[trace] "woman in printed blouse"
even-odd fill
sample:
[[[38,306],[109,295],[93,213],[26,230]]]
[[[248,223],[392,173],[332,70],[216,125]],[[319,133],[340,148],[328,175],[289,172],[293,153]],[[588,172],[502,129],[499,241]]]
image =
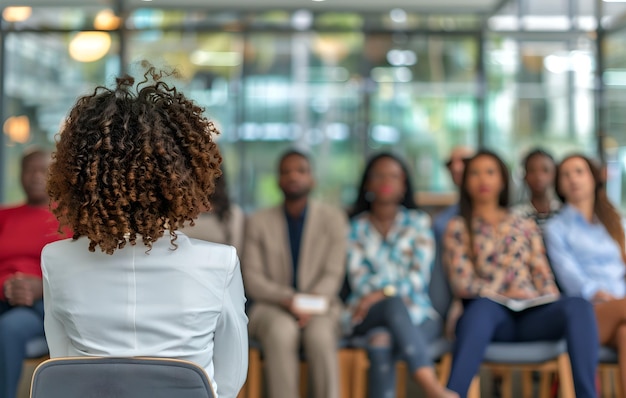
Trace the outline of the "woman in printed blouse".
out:
[[[546,248],[560,285],[566,294],[581,297],[593,303],[599,331],[599,343],[617,348],[620,368],[621,379],[626,381],[626,261],[624,231],[618,211],[608,200],[600,174],[600,169],[589,159],[580,155],[573,155],[562,161],[557,170],[557,194],[566,202],[561,212],[547,223],[545,230]],[[626,391],[622,391],[621,396],[626,396]]]
[[[355,335],[363,335],[367,337],[371,365],[369,369],[369,396],[375,398],[395,397],[395,379],[394,352],[401,354],[406,360],[415,381],[422,386],[429,398],[451,398],[459,396],[446,389],[438,383],[428,352],[428,342],[441,335],[441,323],[428,297],[428,288],[435,251],[429,215],[416,209],[407,168],[399,159],[389,153],[382,153],[370,160],[363,175],[357,200],[353,208],[348,250],[348,277],[352,292],[349,301],[352,311],[352,321]]]
[[[513,212],[522,216],[533,218],[539,227],[542,228],[548,219],[558,212],[561,206],[561,202],[556,197],[554,193],[554,182],[556,170],[556,164],[553,157],[547,152],[541,149],[536,149],[529,152],[525,157],[523,163],[525,173],[524,180],[529,192],[529,199],[525,202],[517,205],[512,208]]]
[[[590,344],[597,336],[592,306],[584,300],[576,297],[561,298],[551,303],[516,312],[492,300],[503,296],[516,299],[528,299],[551,294],[559,294],[545,256],[541,233],[534,221],[508,212],[508,171],[501,159],[491,152],[481,151],[470,159],[466,167],[460,191],[460,216],[450,220],[444,239],[444,263],[447,267],[452,288],[456,296],[462,299],[464,311],[457,323],[453,362],[448,387],[465,397],[473,376],[478,372],[486,347],[493,341],[512,342],[567,339],[577,397],[595,397],[595,375],[598,351],[597,344]]]

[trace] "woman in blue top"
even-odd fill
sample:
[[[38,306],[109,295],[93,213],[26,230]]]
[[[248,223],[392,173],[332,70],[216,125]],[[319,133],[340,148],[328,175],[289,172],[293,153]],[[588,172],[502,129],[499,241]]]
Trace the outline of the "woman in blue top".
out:
[[[430,219],[427,214],[416,209],[407,168],[397,157],[383,152],[370,160],[363,175],[357,200],[352,210],[348,254],[348,278],[352,292],[349,301],[354,334],[366,336],[370,361],[369,375],[369,396],[375,398],[395,398],[394,352],[402,355],[406,361],[415,381],[422,386],[429,398],[453,398],[459,395],[446,389],[438,383],[428,351],[428,343],[441,334],[441,323],[430,302],[428,289],[435,250]]]
[[[566,203],[561,212],[547,223],[545,231],[546,248],[561,288],[569,295],[583,297],[593,303],[598,325],[600,343],[616,347],[618,351],[621,379],[626,381],[626,267],[625,236],[620,214],[607,198],[599,168],[589,159],[581,155],[572,155],[563,160],[557,170],[557,194]],[[621,396],[626,396],[624,390]]]

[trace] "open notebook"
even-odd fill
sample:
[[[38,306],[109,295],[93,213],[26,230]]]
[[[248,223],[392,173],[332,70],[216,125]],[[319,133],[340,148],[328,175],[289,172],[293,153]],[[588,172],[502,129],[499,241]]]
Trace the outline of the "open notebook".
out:
[[[516,299],[510,298],[503,296],[493,296],[487,297],[490,299],[507,307],[513,311],[517,312],[533,307],[542,305],[556,301],[559,299],[559,295],[549,294],[530,299]]]

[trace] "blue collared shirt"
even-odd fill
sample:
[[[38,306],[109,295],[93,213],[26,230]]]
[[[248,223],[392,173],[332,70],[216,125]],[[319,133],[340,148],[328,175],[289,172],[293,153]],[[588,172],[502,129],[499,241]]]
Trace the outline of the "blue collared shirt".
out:
[[[293,269],[293,286],[296,287],[297,283],[297,276],[299,257],[301,242],[307,210],[306,206],[303,211],[299,216],[293,217],[289,215],[285,208],[285,215],[287,223],[289,239],[290,249],[292,257]]]
[[[602,223],[598,221],[589,223],[578,210],[569,205],[565,205],[560,212],[547,222],[544,231],[547,252],[561,288],[569,295],[582,297],[589,300],[600,290],[604,291],[621,299],[626,293],[626,283],[625,279],[626,267],[622,259],[620,248],[610,235]]]

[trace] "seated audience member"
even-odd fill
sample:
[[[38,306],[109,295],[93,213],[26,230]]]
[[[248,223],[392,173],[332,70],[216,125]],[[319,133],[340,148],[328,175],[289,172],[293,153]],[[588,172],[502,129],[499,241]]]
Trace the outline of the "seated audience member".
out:
[[[221,156],[214,141],[218,129],[202,114],[204,110],[162,80],[163,75],[149,65],[144,79],[134,87],[134,78],[127,76],[117,79],[115,88],[97,87],[93,94],[80,98],[65,121],[51,168],[48,191],[57,207],[53,210],[62,223],[74,230],[73,238],[47,245],[41,254],[44,279],[45,327],[51,357],[80,356],[155,356],[192,361],[205,369],[219,398],[235,398],[246,378],[248,351],[244,294],[239,262],[234,248],[187,237],[178,229],[196,217],[202,208],[210,209],[209,196],[220,173]]]
[[[465,166],[465,162],[474,155],[475,151],[468,147],[462,146],[458,146],[452,149],[451,153],[446,165],[455,187],[460,187]],[[459,214],[459,206],[457,202],[443,210],[434,218],[433,225],[433,229],[437,245],[440,246],[448,223],[451,219]]]
[[[26,204],[19,206],[0,210],[0,282],[2,287],[0,294],[0,397],[15,398],[22,369],[22,363],[26,354],[26,343],[33,338],[44,336],[44,311],[42,299],[42,278],[40,262],[41,250],[47,243],[64,238],[58,231],[59,224],[49,209],[49,199],[46,190],[46,181],[50,159],[50,154],[39,149],[25,154],[22,159],[21,168],[21,183],[26,196]]]
[[[523,162],[525,173],[524,180],[528,188],[530,197],[528,202],[519,204],[513,207],[512,212],[521,216],[526,217],[533,218],[539,227],[542,228],[547,220],[552,216],[557,213],[561,206],[560,201],[554,196],[554,182],[556,170],[556,165],[552,156],[544,150],[536,149],[527,154]]]
[[[315,398],[337,398],[339,394],[337,348],[341,304],[338,295],[345,273],[347,223],[344,211],[310,200],[309,195],[314,185],[310,161],[306,154],[296,151],[289,151],[280,158],[278,167],[280,188],[284,196],[284,202],[279,206],[259,211],[250,217],[246,227],[243,264],[246,291],[253,302],[250,312],[250,335],[261,342],[265,358],[269,395],[273,398],[291,398],[299,396],[299,352],[302,345],[311,373],[310,383]]]
[[[363,174],[357,200],[352,210],[352,218],[348,246],[348,276],[352,293],[349,300],[354,334],[367,336],[370,362],[369,373],[369,396],[373,398],[395,397],[395,352],[404,358],[415,381],[422,386],[429,398],[459,397],[455,393],[448,391],[438,383],[427,345],[442,334],[442,322],[430,302],[428,289],[435,252],[435,244],[428,215],[418,209],[414,202],[410,176],[406,167],[399,159],[390,154],[382,153],[370,160]]]
[[[617,348],[621,379],[626,382],[626,256],[624,248],[624,231],[618,211],[609,201],[601,179],[600,170],[590,159],[580,155],[573,155],[562,161],[557,170],[557,193],[566,202],[561,212],[550,220],[545,227],[545,238],[548,255],[560,285],[564,292],[569,295],[584,298],[593,303],[599,332],[599,343]],[[621,396],[626,396],[626,391],[622,391]]]
[[[453,361],[448,387],[465,397],[472,379],[477,373],[489,342],[517,342],[566,339],[572,366],[576,397],[595,397],[595,373],[597,365],[598,345],[589,343],[598,338],[591,305],[585,300],[574,297],[558,298],[558,290],[545,256],[541,233],[534,221],[515,215],[508,211],[508,171],[501,159],[491,152],[481,151],[466,163],[460,194],[460,216],[450,221],[445,235],[443,253],[453,291],[463,302],[463,313],[457,323]],[[541,297],[552,296],[555,301],[516,312],[499,303],[508,298],[521,300]]]
[[[209,199],[211,206],[211,210],[207,212],[202,212],[194,222],[195,225],[186,225],[182,231],[189,237],[222,244],[230,245],[235,247],[240,256],[243,248],[244,223],[245,221],[243,210],[236,204],[231,202],[228,193],[227,180],[222,166],[222,175],[215,181],[215,190]]]

